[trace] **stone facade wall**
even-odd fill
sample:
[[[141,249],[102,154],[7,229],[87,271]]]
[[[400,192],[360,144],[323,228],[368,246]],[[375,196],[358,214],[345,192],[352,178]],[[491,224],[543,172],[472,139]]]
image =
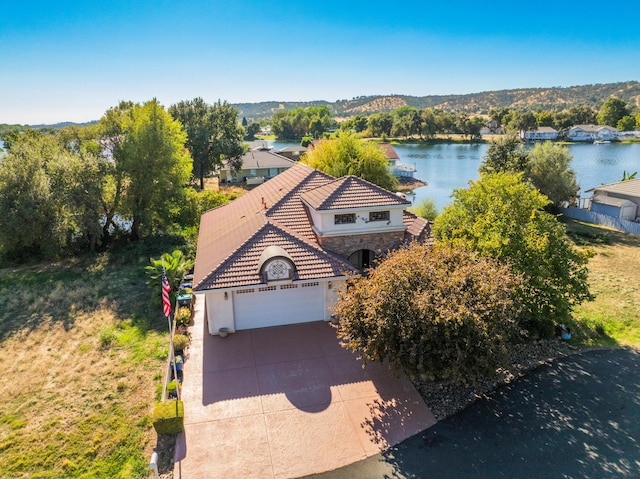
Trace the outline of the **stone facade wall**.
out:
[[[348,258],[354,252],[359,250],[366,249],[378,252],[384,252],[398,245],[404,239],[404,231],[397,231],[395,232],[381,232],[352,235],[319,237],[319,241],[322,247]]]

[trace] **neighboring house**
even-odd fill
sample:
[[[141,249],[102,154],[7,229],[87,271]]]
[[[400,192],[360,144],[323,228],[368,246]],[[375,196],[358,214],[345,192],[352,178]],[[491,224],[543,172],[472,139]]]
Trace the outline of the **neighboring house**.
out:
[[[389,169],[393,176],[400,178],[413,178],[416,171],[416,165],[407,165],[400,162],[399,156],[393,147],[390,143],[379,143],[377,146],[382,150],[389,165]]]
[[[535,130],[520,132],[520,138],[526,141],[555,141],[558,137],[558,131],[551,127],[544,127],[539,127]]]
[[[567,133],[567,139],[571,141],[609,141],[617,139],[618,131],[616,128],[608,126],[594,125],[576,125],[569,129]]]
[[[430,223],[407,211],[410,202],[395,194],[354,176],[337,179],[301,163],[296,163],[293,167],[228,204],[203,213],[201,221],[193,284],[194,293],[203,297],[209,334],[218,334],[220,328],[226,328],[231,332],[238,330],[331,319],[331,309],[336,302],[338,290],[344,287],[348,275],[357,274],[391,249],[430,237]]]
[[[585,191],[594,193],[591,198],[590,211],[630,221],[634,221],[638,218],[638,214],[640,207],[640,179],[634,179],[601,186]]]
[[[294,161],[299,161],[301,157],[307,150],[307,148],[302,146],[291,146],[279,150],[275,152]]]
[[[247,150],[250,151],[257,149],[272,149],[268,144],[268,140],[254,140],[250,141],[246,141],[244,142],[247,147]]]
[[[407,165],[400,162],[398,154],[390,143],[381,143],[377,145],[384,153],[386,158],[389,163],[390,170],[393,176],[400,178],[413,178],[416,171],[417,171],[415,165]]]
[[[266,180],[274,177],[286,170],[290,168],[295,164],[293,161],[274,152],[268,148],[258,148],[242,155],[242,164],[241,169],[237,172],[233,172],[227,163],[220,171],[220,183],[232,183],[243,182],[249,184],[258,184],[262,183]]]

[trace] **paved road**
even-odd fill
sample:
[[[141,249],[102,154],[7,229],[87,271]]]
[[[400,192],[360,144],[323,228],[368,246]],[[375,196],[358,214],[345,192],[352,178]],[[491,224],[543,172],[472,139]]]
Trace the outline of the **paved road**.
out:
[[[338,470],[309,477],[326,479],[377,478],[511,478],[640,478],[640,352],[629,350],[588,351],[559,361],[549,366],[542,366],[514,384],[500,389],[488,399],[477,402],[466,410],[401,443],[388,451]]]

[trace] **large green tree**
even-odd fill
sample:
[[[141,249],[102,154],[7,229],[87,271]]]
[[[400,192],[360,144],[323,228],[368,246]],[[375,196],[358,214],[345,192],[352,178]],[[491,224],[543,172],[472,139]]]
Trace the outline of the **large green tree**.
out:
[[[616,97],[612,97],[605,101],[597,115],[597,121],[599,125],[616,126],[619,121],[624,117],[630,114],[626,103],[622,100]]]
[[[187,135],[178,121],[173,119],[155,99],[142,104],[134,106],[128,121],[124,123],[124,138],[118,150],[118,166],[125,175],[127,182],[123,205],[131,220],[131,235],[133,239],[139,239],[154,232],[158,229],[168,229],[171,215],[171,206],[180,200],[183,195],[184,187],[191,175],[192,161],[185,145]]]
[[[350,133],[343,132],[336,139],[326,140],[321,140],[316,147],[304,155],[303,161],[313,167],[336,177],[341,177],[347,175],[355,175],[389,190],[395,189],[397,181],[391,174],[388,163],[382,149],[372,142],[360,140]]]
[[[518,310],[516,292],[520,286],[520,279],[497,261],[475,255],[464,250],[444,247],[430,247],[414,243],[407,249],[402,249],[392,253],[365,277],[353,279],[345,290],[341,291],[335,310],[340,319],[338,333],[345,347],[362,355],[366,360],[382,362],[388,360],[390,364],[414,377],[451,380],[462,384],[493,373],[503,360],[506,346],[516,332],[515,320]]]
[[[298,140],[305,136],[310,135],[317,139],[336,124],[333,115],[327,106],[314,106],[316,107],[298,108],[291,110],[282,110],[274,114],[271,124],[273,132],[278,139]]]
[[[10,151],[0,164],[0,249],[6,255],[10,255],[15,259],[24,259],[32,257],[56,257],[79,246],[95,248],[100,236],[100,195],[104,178],[96,157],[89,155],[81,156],[67,150],[58,135],[22,134],[15,138]]]
[[[636,120],[633,116],[629,115],[626,115],[619,120],[616,125],[616,128],[621,131],[630,131],[635,129],[636,124]]]
[[[204,189],[204,178],[210,174],[217,168],[228,162],[233,169],[239,169],[241,156],[244,152],[243,142],[244,130],[237,122],[238,111],[226,102],[219,101],[213,105],[209,105],[201,98],[196,98],[192,100],[182,101],[169,107],[169,112],[171,116],[182,124],[187,134],[186,144],[193,160],[193,175],[200,180],[200,189]],[[253,126],[252,131],[254,135],[257,131]]]
[[[549,198],[554,206],[560,206],[563,202],[572,200],[577,197],[579,186],[577,182],[575,172],[570,166],[572,158],[567,148],[561,145],[550,142],[537,143],[529,155],[530,159],[526,175],[532,185]]]
[[[552,336],[554,322],[561,322],[567,319],[575,305],[591,298],[587,278],[588,254],[575,250],[567,239],[564,226],[555,217],[543,210],[549,202],[548,198],[524,181],[522,174],[506,173],[483,175],[468,188],[455,190],[452,203],[444,209],[434,222],[433,232],[438,241],[456,247],[465,247],[484,255],[492,257],[510,266],[515,274],[523,275],[524,282],[518,293],[523,307],[519,320],[533,333],[540,336]]]
[[[370,136],[377,137],[390,136],[394,121],[392,115],[386,112],[381,112],[370,115],[368,119],[368,128]]]
[[[488,174],[502,172],[524,172],[528,168],[529,156],[524,148],[522,143],[515,134],[511,133],[500,137],[496,140],[492,141],[479,168],[480,174]]]
[[[511,132],[516,133],[531,130],[536,128],[537,124],[535,116],[532,112],[520,110],[512,110],[503,117],[503,124],[507,132]]]

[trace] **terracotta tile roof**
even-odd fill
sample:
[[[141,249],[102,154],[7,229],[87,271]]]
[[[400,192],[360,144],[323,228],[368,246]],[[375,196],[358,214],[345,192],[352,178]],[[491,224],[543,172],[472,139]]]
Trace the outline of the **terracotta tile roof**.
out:
[[[329,210],[351,208],[403,205],[403,204],[410,205],[410,202],[391,192],[358,177],[350,175],[336,180],[325,185],[301,194],[301,198],[316,210]]]
[[[432,223],[406,210],[403,213],[403,222],[407,228],[405,232],[404,239],[405,243],[410,243],[413,241],[425,241],[426,239],[431,237],[431,227]]]
[[[306,165],[298,163],[291,168],[259,186],[229,204],[208,211],[203,214],[201,220],[196,263],[194,274],[194,286],[199,283],[260,228],[267,222],[265,211],[308,177],[318,172]]]
[[[260,256],[266,247],[273,245],[283,247],[296,263],[298,280],[341,276],[346,271],[356,271],[347,260],[325,250],[319,246],[306,205],[302,199],[325,209],[399,205],[408,205],[409,202],[394,194],[356,177],[349,176],[337,180],[302,163],[297,163],[289,169],[228,204],[211,210],[202,215],[193,283],[195,291],[217,288],[241,286],[260,283],[257,267]],[[405,211],[403,220],[407,228],[403,238],[398,238],[398,243],[424,239],[430,235],[430,223]]]
[[[296,273],[294,280],[307,280],[343,276],[346,272],[357,273],[356,269],[347,262],[313,244],[307,242],[290,231],[271,223],[266,223],[241,245],[213,272],[198,282],[194,290],[203,290],[215,288],[234,287],[258,284],[263,281],[258,272],[258,266],[261,255],[267,247],[275,245],[284,249],[291,257],[296,267]]]
[[[398,154],[390,143],[381,143],[377,145],[384,153],[387,160],[398,160],[399,158]]]
[[[309,175],[276,203],[267,210],[266,214],[269,219],[290,229],[312,242],[317,242],[316,236],[313,230],[306,206],[300,199],[301,195],[308,191],[324,185],[334,180],[334,178],[317,170],[313,170],[313,172]]]

